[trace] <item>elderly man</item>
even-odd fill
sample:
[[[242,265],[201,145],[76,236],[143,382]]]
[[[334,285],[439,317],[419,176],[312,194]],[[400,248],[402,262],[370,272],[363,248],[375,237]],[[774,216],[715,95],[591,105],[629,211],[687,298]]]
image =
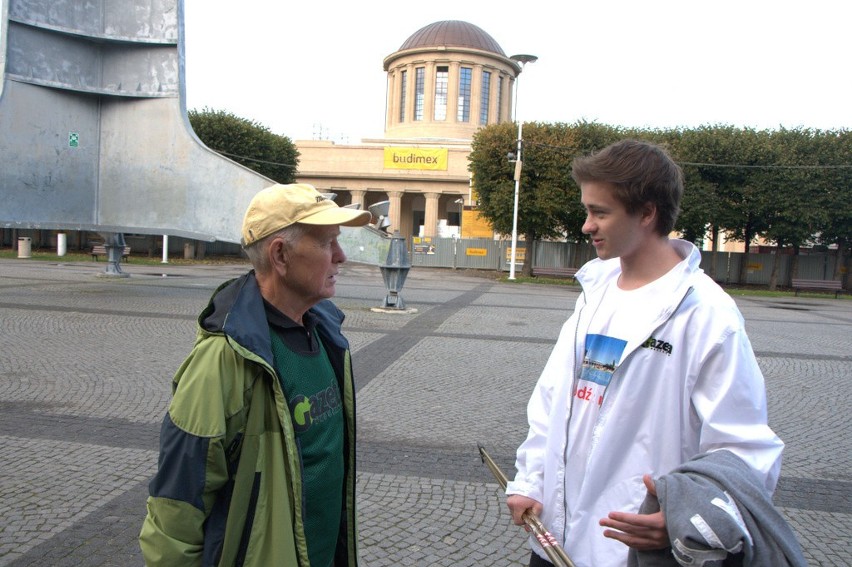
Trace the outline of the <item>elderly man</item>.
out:
[[[173,398],[162,425],[158,473],[151,482],[146,516],[139,539],[147,566],[265,566],[340,567],[357,565],[355,493],[354,387],[348,342],[340,332],[344,314],[331,303],[339,268],[346,258],[337,240],[341,226],[361,226],[370,221],[369,212],[338,207],[308,184],[274,185],[258,193],[247,208],[242,229],[242,243],[254,270],[219,287],[199,317],[195,346],[172,380]]]

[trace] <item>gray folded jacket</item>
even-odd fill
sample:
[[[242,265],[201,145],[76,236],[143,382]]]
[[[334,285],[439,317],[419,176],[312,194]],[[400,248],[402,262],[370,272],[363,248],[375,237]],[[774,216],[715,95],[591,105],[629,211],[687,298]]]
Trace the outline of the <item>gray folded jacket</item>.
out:
[[[627,567],[667,567],[671,566],[710,567],[744,566],[749,567],[803,567],[807,565],[795,534],[773,504],[770,495],[747,464],[730,451],[720,450],[699,455],[668,474],[655,479],[657,499],[648,493],[638,512],[645,514],[664,511],[671,547],[663,550],[641,551],[630,549]]]

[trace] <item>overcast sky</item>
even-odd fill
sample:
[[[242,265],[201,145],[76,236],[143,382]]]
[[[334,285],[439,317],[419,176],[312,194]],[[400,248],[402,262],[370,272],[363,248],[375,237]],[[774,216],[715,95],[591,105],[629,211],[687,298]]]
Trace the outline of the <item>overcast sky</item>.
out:
[[[852,0],[518,0],[431,0],[415,3],[379,0],[356,2],[337,0],[291,2],[264,0],[185,0],[187,108],[224,110],[258,122],[295,140],[320,137],[348,143],[383,136],[386,88],[383,59],[398,49],[410,35],[426,25],[443,20],[462,20],[477,25],[494,38],[508,55],[526,53],[538,56],[538,62],[527,65],[519,81],[519,117],[525,121],[557,122],[594,121],[619,126],[663,128],[721,124],[765,129],[791,128],[852,129]]]

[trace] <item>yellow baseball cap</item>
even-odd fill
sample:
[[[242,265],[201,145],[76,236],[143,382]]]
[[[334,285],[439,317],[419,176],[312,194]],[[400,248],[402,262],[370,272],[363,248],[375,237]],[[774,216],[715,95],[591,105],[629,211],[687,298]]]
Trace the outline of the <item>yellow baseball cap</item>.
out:
[[[250,203],[245,215],[242,228],[242,246],[249,246],[271,234],[293,224],[360,226],[366,225],[371,219],[371,214],[367,211],[341,207],[321,194],[312,185],[299,183],[286,185],[276,184],[262,190],[255,195]]]

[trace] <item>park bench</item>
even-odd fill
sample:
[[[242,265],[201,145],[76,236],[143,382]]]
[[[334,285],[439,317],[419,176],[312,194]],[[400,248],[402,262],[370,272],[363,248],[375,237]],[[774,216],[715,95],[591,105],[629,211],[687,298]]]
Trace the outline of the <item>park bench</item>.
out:
[[[106,246],[101,244],[102,245],[94,245],[91,251],[92,258],[97,262],[100,255],[107,255]],[[126,262],[131,250],[131,246],[124,246],[122,253],[122,259]]]
[[[573,278],[578,270],[577,268],[557,267],[534,267],[532,270],[532,276],[543,276],[560,277]]]
[[[820,290],[835,291],[835,298],[837,298],[838,294],[843,291],[842,286],[842,282],[838,280],[826,280],[802,279],[792,278],[792,286],[795,290],[795,295],[798,296],[800,290]]]

